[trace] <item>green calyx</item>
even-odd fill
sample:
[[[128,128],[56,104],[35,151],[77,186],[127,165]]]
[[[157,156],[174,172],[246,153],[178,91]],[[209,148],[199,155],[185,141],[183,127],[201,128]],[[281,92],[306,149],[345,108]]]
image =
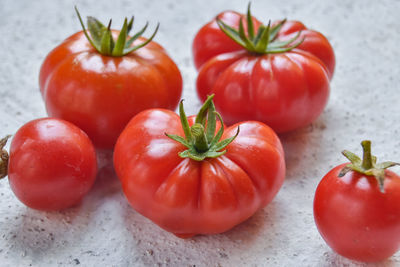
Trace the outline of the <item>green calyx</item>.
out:
[[[295,48],[303,42],[305,38],[299,39],[301,31],[295,36],[289,40],[285,41],[279,41],[277,37],[280,30],[286,21],[286,18],[272,28],[270,20],[267,26],[263,25],[259,26],[257,33],[255,33],[252,17],[250,10],[250,3],[249,3],[246,17],[247,23],[247,33],[245,32],[242,19],[240,19],[239,25],[239,29],[235,29],[231,27],[218,18],[216,20],[218,25],[223,32],[234,41],[243,47],[249,52],[257,54],[266,54],[287,52]]]
[[[165,133],[168,137],[178,142],[187,147],[187,150],[180,152],[179,156],[183,158],[190,158],[197,161],[201,161],[207,158],[216,158],[226,153],[225,148],[236,138],[240,131],[239,126],[235,135],[229,138],[220,141],[224,131],[224,127],[222,119],[219,113],[216,112],[215,107],[212,100],[215,95],[211,95],[206,100],[198,113],[194,124],[190,127],[183,106],[183,99],[179,105],[179,110],[180,118],[185,137],[183,137],[176,135],[172,135]],[[217,117],[221,124],[220,128],[216,134],[216,121]]]
[[[371,154],[371,141],[365,140],[360,143],[363,149],[363,159],[361,160],[358,156],[351,152],[346,150],[342,151],[342,153],[345,157],[349,159],[351,163],[345,166],[340,172],[338,176],[342,177],[350,171],[355,171],[362,174],[369,176],[373,176],[376,178],[381,192],[384,193],[384,187],[385,169],[392,167],[396,165],[400,165],[399,163],[389,161],[380,163],[377,163],[377,158]]]
[[[4,148],[8,140],[11,136],[9,135],[2,139],[0,139],[0,179],[5,177],[8,173],[8,165],[9,157],[8,153]]]
[[[89,36],[79,12],[77,8],[75,7],[76,12],[82,27],[84,33],[90,44],[101,54],[105,56],[110,56],[119,57],[124,56],[146,45],[153,40],[159,28],[159,23],[150,38],[138,45],[132,46],[133,42],[139,38],[144,33],[148,26],[148,23],[138,32],[128,39],[129,33],[133,26],[134,16],[129,21],[125,18],[123,26],[116,41],[112,38],[111,26],[112,20],[110,20],[107,27],[95,18],[93,17],[87,17],[87,23],[90,36]]]

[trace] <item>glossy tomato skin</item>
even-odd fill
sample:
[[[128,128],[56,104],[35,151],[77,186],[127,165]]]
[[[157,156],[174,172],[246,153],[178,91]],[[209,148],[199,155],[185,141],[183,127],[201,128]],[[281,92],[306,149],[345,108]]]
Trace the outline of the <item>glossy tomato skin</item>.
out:
[[[97,169],[96,155],[94,147],[87,135],[80,129],[74,125],[66,121],[52,118],[44,118],[31,121],[20,128],[15,135],[11,143],[9,164],[8,171],[8,177],[11,188],[19,200],[27,206],[34,209],[50,211],[51,210],[59,210],[67,208],[77,204],[90,189],[95,181]]]
[[[178,153],[186,149],[182,145],[166,137],[164,133],[184,135],[178,115],[168,110],[154,109],[141,112],[131,120],[117,141],[114,154],[114,164],[117,174],[121,181],[125,195],[134,209],[154,222],[164,229],[181,237],[187,237],[199,234],[213,234],[226,231],[250,217],[258,210],[268,204],[278,192],[284,180],[285,170],[284,154],[280,141],[274,132],[267,126],[258,122],[245,122],[240,124],[240,134],[227,148],[227,153],[215,159],[207,159],[200,162],[185,158],[179,158]],[[223,138],[227,138],[235,134],[239,124],[226,128]],[[194,121],[193,116],[188,123]]]
[[[377,183],[376,178],[351,171],[341,178],[338,178],[338,174],[346,164],[343,164],[336,167],[324,176],[317,188],[314,201],[314,216],[316,224],[320,233],[328,245],[339,254],[345,257],[356,260],[366,262],[375,262],[383,260],[394,254],[400,247],[400,177],[393,172],[385,169],[384,193],[380,192]]]
[[[117,138],[125,126],[134,115],[145,109],[159,107],[174,110],[178,103],[182,90],[182,78],[179,70],[176,65],[161,46],[153,41],[141,48],[123,57],[113,57],[101,55],[91,47],[83,33],[79,32],[66,39],[47,56],[41,68],[39,80],[40,89],[46,105],[47,112],[51,116],[67,120],[75,124],[86,132],[96,147],[109,149],[113,148]],[[133,45],[143,42],[145,38],[140,38]],[[117,30],[113,32],[114,36],[118,34]]]
[[[321,34],[315,31],[307,29],[300,21],[286,21],[277,37],[281,40],[288,40],[301,31],[300,38],[305,37],[304,41],[295,49],[285,53],[257,55],[248,52],[226,36],[218,27],[214,19],[200,30],[193,41],[193,51],[195,64],[199,70],[196,84],[199,98],[204,102],[208,94],[215,94],[214,102],[217,109],[221,114],[228,125],[245,120],[257,120],[265,123],[279,133],[290,131],[309,124],[321,114],[328,101],[330,89],[329,82],[333,75],[335,64],[335,58],[333,49],[327,39]],[[244,16],[237,13],[234,20],[223,11],[219,16],[230,26],[237,28],[239,19]],[[259,27],[259,22],[255,27]]]
[[[312,55],[298,50],[294,50],[285,54],[274,54],[259,56],[254,56],[242,51],[216,56],[202,66],[197,81],[197,90],[201,100],[206,99],[207,95],[215,94],[214,100],[216,108],[221,114],[228,125],[245,120],[257,120],[265,123],[279,133],[289,131],[307,125],[316,119],[322,112],[328,101],[330,89],[328,77],[322,62]]]

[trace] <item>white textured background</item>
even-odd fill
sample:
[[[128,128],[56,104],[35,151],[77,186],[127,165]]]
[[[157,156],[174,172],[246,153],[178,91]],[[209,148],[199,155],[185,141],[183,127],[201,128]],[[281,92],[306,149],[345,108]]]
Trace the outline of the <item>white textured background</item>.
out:
[[[40,212],[24,207],[13,195],[6,179],[0,181],[0,266],[144,266],[365,266],[341,257],[332,252],[319,235],[313,221],[312,206],[314,191],[321,177],[334,166],[346,160],[339,153],[344,148],[361,153],[360,141],[367,138],[373,140],[373,152],[382,160],[400,161],[400,104],[400,52],[398,48],[400,39],[400,0],[310,1],[283,0],[279,1],[252,0],[253,14],[264,22],[285,17],[302,21],[308,26],[324,33],[335,47],[337,63],[329,104],[319,119],[310,126],[281,136],[286,153],[287,173],[285,184],[273,202],[250,219],[227,233],[211,236],[201,236],[187,240],[182,240],[162,230],[130,208],[121,191],[120,184],[108,168],[102,170],[93,189],[80,206],[60,212]],[[191,56],[191,42],[197,30],[219,12],[228,9],[244,12],[248,2],[236,0],[147,1],[143,0],[115,1],[96,0],[86,1],[58,1],[0,0],[0,135],[12,134],[27,121],[47,115],[38,88],[38,74],[41,63],[48,52],[64,39],[81,28],[72,7],[77,4],[83,16],[92,15],[103,21],[113,18],[114,27],[120,27],[124,16],[136,15],[136,26],[143,26],[146,20],[151,21],[149,33],[159,20],[161,27],[155,40],[164,46],[178,65],[184,78],[184,96],[188,114],[193,114],[200,106],[194,87],[196,75]],[[395,256],[375,266],[400,266],[400,252]]]

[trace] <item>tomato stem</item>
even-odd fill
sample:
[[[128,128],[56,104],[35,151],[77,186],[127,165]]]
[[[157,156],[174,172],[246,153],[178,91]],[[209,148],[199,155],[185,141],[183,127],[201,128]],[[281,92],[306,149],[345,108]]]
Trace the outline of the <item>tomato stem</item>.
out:
[[[197,151],[201,153],[206,151],[209,149],[209,145],[208,144],[207,139],[203,125],[199,123],[195,123],[191,128],[191,132],[193,137],[194,137],[194,147],[195,147]]]
[[[9,157],[8,153],[4,148],[8,140],[11,136],[12,135],[9,135],[0,140],[0,179],[5,177],[8,173],[8,165]]]
[[[210,95],[206,100],[196,116],[195,122],[190,128],[183,106],[183,101],[180,102],[179,108],[180,118],[185,137],[186,138],[176,135],[166,134],[166,136],[178,142],[187,147],[187,150],[180,152],[179,156],[183,158],[190,158],[197,161],[201,161],[207,158],[216,158],[226,153],[225,149],[238,135],[240,130],[239,127],[235,135],[229,138],[220,141],[224,131],[223,122],[220,114],[215,111],[215,107],[212,101],[214,95]],[[221,121],[221,127],[215,135],[216,127],[216,116]]]
[[[360,143],[363,149],[363,159],[361,160],[358,156],[351,152],[346,150],[342,151],[342,153],[345,157],[349,159],[351,163],[346,165],[340,172],[338,176],[341,177],[345,176],[348,172],[353,171],[369,176],[375,177],[378,183],[380,191],[384,194],[384,187],[385,169],[392,167],[396,165],[400,165],[399,163],[388,161],[380,163],[377,163],[377,158],[371,154],[371,141],[365,140]]]
[[[371,168],[372,168],[373,164],[372,162],[371,147],[371,141],[367,140],[365,140],[361,142],[361,143],[363,150],[363,160],[361,165],[363,169],[367,170]]]

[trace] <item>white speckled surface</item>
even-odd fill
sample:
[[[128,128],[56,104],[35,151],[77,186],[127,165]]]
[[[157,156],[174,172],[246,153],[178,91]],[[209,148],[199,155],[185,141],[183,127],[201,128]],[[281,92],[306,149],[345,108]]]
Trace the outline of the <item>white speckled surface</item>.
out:
[[[315,1],[297,1],[293,0],[271,1],[252,0],[253,14],[263,21],[285,17],[301,20],[308,26],[325,33],[335,48],[337,63],[329,104],[320,118],[310,126],[281,136],[287,158],[287,177],[284,185],[274,201],[247,221],[227,233],[211,236],[202,236],[187,240],[182,240],[162,230],[131,209],[124,197],[119,183],[108,167],[103,168],[93,189],[80,206],[61,212],[40,212],[24,207],[13,195],[6,179],[0,181],[0,266],[262,266],[365,266],[341,257],[332,252],[319,235],[313,221],[312,206],[314,191],[320,179],[331,168],[344,160],[339,151],[345,148],[360,153],[359,141],[366,138],[372,139],[374,153],[382,160],[400,161],[400,104],[400,72],[398,44],[400,40],[400,1],[393,0]],[[1,106],[0,135],[12,134],[24,123],[35,118],[47,116],[38,88],[38,74],[41,63],[47,53],[64,39],[81,28],[72,8],[77,3],[83,16],[92,15],[103,21],[112,17],[115,26],[121,26],[123,16],[136,15],[138,26],[149,20],[153,28],[158,20],[162,26],[155,40],[164,46],[178,65],[183,75],[185,104],[195,104],[186,110],[191,114],[198,110],[199,105],[194,88],[196,74],[191,57],[191,41],[197,30],[219,12],[228,9],[245,11],[247,3],[239,0],[145,1],[94,1],[58,1],[0,0],[0,92]],[[371,266],[400,266],[400,253],[387,260]]]

